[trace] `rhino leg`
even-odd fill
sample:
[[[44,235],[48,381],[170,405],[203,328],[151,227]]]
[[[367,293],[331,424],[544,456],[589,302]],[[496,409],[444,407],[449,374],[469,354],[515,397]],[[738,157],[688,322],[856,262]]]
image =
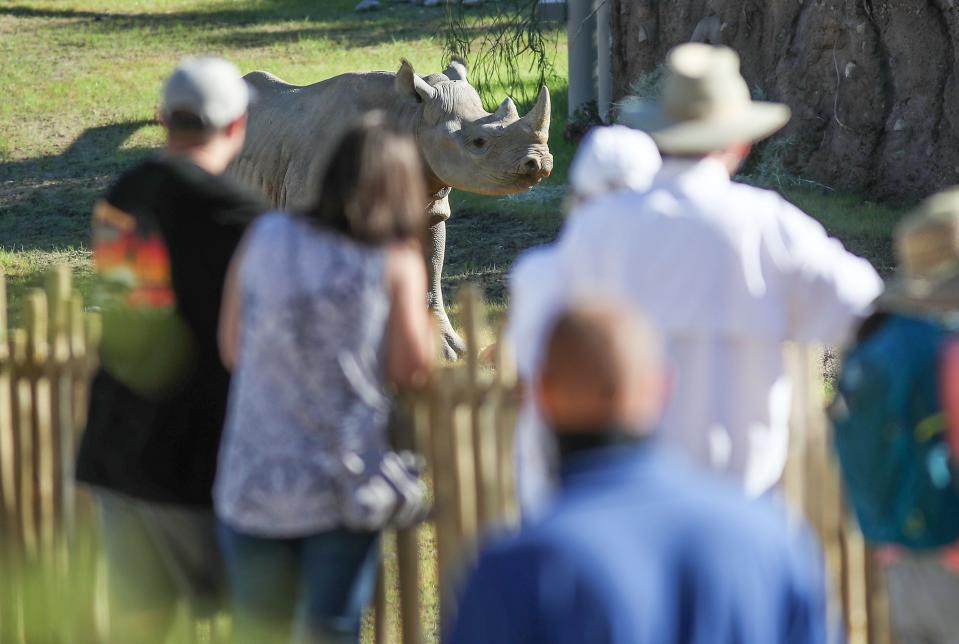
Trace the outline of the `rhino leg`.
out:
[[[446,223],[444,219],[431,225],[429,229],[428,298],[429,306],[438,324],[441,340],[441,348],[445,359],[455,360],[465,352],[465,344],[462,339],[453,328],[444,305],[442,289],[442,272],[445,255],[446,231]]]

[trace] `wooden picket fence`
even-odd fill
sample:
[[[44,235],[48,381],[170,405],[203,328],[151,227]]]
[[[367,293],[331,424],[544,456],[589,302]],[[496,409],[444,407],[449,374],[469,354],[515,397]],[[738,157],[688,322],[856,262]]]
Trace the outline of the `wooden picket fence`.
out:
[[[429,457],[436,495],[435,536],[441,594],[441,619],[452,615],[452,594],[474,554],[478,538],[489,530],[512,530],[517,520],[512,465],[512,430],[518,410],[519,396],[513,366],[498,342],[494,372],[478,364],[480,330],[486,326],[479,291],[468,287],[459,297],[467,346],[466,361],[438,369],[428,388],[412,401],[415,448]],[[782,490],[797,516],[805,517],[823,543],[828,580],[834,593],[829,605],[837,624],[845,626],[850,644],[892,644],[884,581],[846,504],[826,416],[822,376],[822,348],[806,346],[786,346],[786,360],[794,386],[790,452]],[[386,602],[385,583],[380,585],[376,608],[377,644],[397,641],[387,622],[397,619],[403,623],[402,642],[416,644],[424,641],[420,620],[423,613],[420,569],[424,564],[417,546],[422,528],[397,534],[397,565],[401,605],[392,607]],[[383,569],[381,579],[391,576]]]
[[[841,618],[847,630],[849,644],[893,644],[890,616],[884,579],[872,553],[866,544],[846,500],[831,435],[832,429],[826,417],[822,377],[823,365],[823,352],[821,348],[795,345],[785,347],[785,359],[794,389],[792,410],[789,453],[782,489],[793,510],[806,519],[819,537],[823,548],[827,569],[827,578],[835,595],[830,602],[834,615]]]
[[[467,348],[464,361],[436,368],[428,385],[408,398],[405,405],[412,435],[400,440],[403,447],[411,447],[426,457],[434,498],[431,524],[399,532],[396,536],[396,571],[392,576],[381,566],[375,611],[377,644],[417,644],[426,641],[422,621],[424,613],[423,572],[433,573],[439,589],[439,620],[453,615],[455,592],[480,539],[493,531],[511,530],[518,522],[512,453],[513,430],[519,405],[519,389],[512,360],[505,354],[505,343],[497,343],[491,366],[480,363],[481,334],[487,325],[482,296],[475,286],[463,287],[459,297],[461,323]],[[435,561],[423,561],[421,544],[430,539],[435,545]],[[399,603],[388,604],[386,587],[389,582],[398,588]],[[389,622],[402,624],[399,635]]]
[[[71,290],[70,272],[65,267],[52,271],[45,291],[35,290],[25,296],[24,328],[8,331],[4,283],[0,275],[0,643],[90,641],[77,633],[92,633],[92,577],[95,576],[82,530],[77,529],[89,512],[78,509],[72,471],[77,438],[85,422],[88,387],[100,335],[99,317],[83,311],[81,298]],[[438,368],[427,386],[405,400],[409,431],[397,439],[426,456],[435,504],[430,523],[398,533],[377,589],[373,635],[376,644],[419,644],[434,638],[427,632],[424,615],[435,609],[426,588],[438,586],[439,620],[450,618],[454,610],[455,592],[482,536],[517,526],[512,449],[513,429],[520,399],[512,362],[498,342],[492,366],[478,360],[486,323],[482,300],[477,289],[467,288],[460,294],[460,316],[468,349],[466,360]],[[796,388],[792,442],[784,493],[816,529],[823,541],[831,583],[838,590],[833,606],[843,616],[852,644],[890,642],[881,581],[846,507],[823,413],[820,352],[808,348],[791,348],[789,362]],[[432,619],[428,631],[439,630]]]
[[[74,447],[85,423],[89,380],[95,365],[100,332],[99,318],[94,314],[84,312],[82,298],[72,290],[71,273],[68,267],[58,267],[50,272],[45,290],[35,289],[26,294],[22,310],[25,327],[8,330],[5,278],[0,274],[0,504],[0,642],[75,642],[75,626],[79,616],[78,604],[86,600],[73,583],[81,577],[75,567],[81,559],[73,555],[82,544],[75,540],[78,509],[73,480]]]

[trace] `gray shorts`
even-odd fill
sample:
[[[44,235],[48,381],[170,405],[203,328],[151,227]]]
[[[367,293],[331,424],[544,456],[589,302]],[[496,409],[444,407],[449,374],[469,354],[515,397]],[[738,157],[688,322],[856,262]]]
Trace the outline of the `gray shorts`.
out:
[[[959,644],[959,613],[956,609],[959,604],[959,575],[944,567],[938,554],[924,554],[908,553],[887,568],[886,573],[889,595],[889,604],[896,637],[899,644]]]
[[[211,510],[150,502],[97,488],[93,493],[99,509],[101,536],[107,563],[109,592],[114,606],[117,610],[134,612],[172,609],[179,598],[186,600],[197,617],[209,616],[221,608],[226,588],[225,573],[216,538],[215,518]]]

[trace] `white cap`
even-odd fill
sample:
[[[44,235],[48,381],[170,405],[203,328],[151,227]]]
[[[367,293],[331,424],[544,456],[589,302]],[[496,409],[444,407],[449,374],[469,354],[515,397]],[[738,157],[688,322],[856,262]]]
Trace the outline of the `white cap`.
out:
[[[164,85],[161,108],[161,114],[168,124],[199,129],[221,129],[246,113],[252,92],[235,65],[223,59],[212,57],[188,57],[181,61]],[[197,117],[195,122],[177,123],[177,116]]]
[[[662,158],[654,141],[645,133],[625,126],[613,125],[593,128],[585,137],[572,163],[570,171],[570,181],[573,192],[581,199],[595,198],[607,192],[620,189],[627,189],[643,192],[649,189],[655,176],[662,166]]]

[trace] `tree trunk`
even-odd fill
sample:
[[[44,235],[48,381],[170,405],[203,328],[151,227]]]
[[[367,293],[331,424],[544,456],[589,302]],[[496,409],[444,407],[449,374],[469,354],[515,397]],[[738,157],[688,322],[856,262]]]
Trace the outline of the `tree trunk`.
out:
[[[788,137],[785,163],[798,174],[834,187],[864,193],[876,198],[918,198],[959,181],[959,80],[955,74],[959,26],[959,3],[954,0],[612,0],[613,68],[617,98],[627,94],[632,83],[661,64],[669,48],[692,39],[731,46],[742,56],[743,72],[755,96],[787,103],[794,111],[793,121],[781,136]]]

